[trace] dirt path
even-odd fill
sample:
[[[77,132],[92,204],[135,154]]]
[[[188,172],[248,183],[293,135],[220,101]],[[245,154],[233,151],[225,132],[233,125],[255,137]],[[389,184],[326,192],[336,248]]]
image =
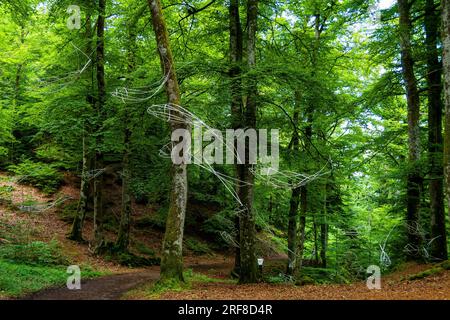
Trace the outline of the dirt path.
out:
[[[148,270],[142,271],[108,276],[82,281],[80,290],[70,290],[65,287],[53,288],[47,289],[22,298],[25,300],[115,300],[120,299],[121,296],[128,291],[146,283],[157,280],[159,277],[159,268],[149,268]]]
[[[160,271],[158,267],[151,267],[142,271],[138,271],[101,277],[82,281],[80,290],[69,290],[66,286],[46,289],[21,298],[24,300],[116,300],[121,298],[123,294],[142,285],[158,280]],[[196,263],[188,265],[187,268],[191,268],[197,272],[205,272],[213,269],[216,276],[224,276],[229,274],[233,264],[220,262],[216,263],[201,264]]]

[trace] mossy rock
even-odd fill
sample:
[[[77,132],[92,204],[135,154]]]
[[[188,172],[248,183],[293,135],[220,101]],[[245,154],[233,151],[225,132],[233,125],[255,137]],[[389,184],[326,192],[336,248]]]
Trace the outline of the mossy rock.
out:
[[[446,260],[438,264],[432,268],[416,274],[410,275],[403,279],[403,280],[407,279],[408,280],[416,280],[421,279],[444,272],[446,270],[450,270],[450,260]]]
[[[147,266],[160,265],[160,258],[154,257],[150,258],[138,256],[131,253],[120,253],[115,256],[115,260],[122,265],[130,267],[143,267]]]
[[[425,278],[430,276],[433,275],[441,273],[445,270],[444,269],[440,267],[435,267],[430,269],[429,269],[419,273],[407,276],[406,280],[417,280]]]

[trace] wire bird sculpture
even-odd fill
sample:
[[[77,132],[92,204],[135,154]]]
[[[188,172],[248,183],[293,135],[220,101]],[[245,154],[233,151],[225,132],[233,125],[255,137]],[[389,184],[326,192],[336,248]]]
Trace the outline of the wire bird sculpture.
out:
[[[231,152],[237,157],[239,157],[238,153],[234,145],[230,147],[223,138],[224,134],[220,134],[200,118],[182,106],[166,103],[168,104],[154,104],[147,108],[147,113],[162,121],[174,124],[184,124],[191,128],[195,125],[199,125],[204,128],[210,131],[215,139],[226,146],[227,150]],[[296,188],[305,185],[318,178],[329,173],[324,170],[329,164],[328,162],[322,169],[315,173],[310,175],[288,171],[282,171],[270,172],[270,175],[261,175],[258,166],[251,166],[250,171],[255,177],[259,181],[275,188]],[[158,81],[149,86],[135,88],[121,87],[112,92],[112,96],[118,99],[124,104],[133,103],[140,103],[148,101],[160,92],[168,80],[169,76],[169,72],[164,72],[164,76]],[[236,191],[236,185],[249,185],[250,183],[218,171],[208,161],[202,161],[194,152],[192,163],[215,176],[222,184],[230,195],[233,197],[237,204],[237,209],[233,211],[232,216],[240,215],[244,211],[242,203]],[[222,231],[220,234],[224,241],[233,247],[239,247],[239,244],[235,241],[238,230],[233,229],[231,232]],[[171,152],[172,142],[168,142],[160,148],[159,155],[163,158],[171,158]],[[263,229],[274,235],[272,230],[261,216],[260,219],[263,223]],[[257,217],[260,214],[255,210]],[[288,251],[288,247],[284,248]]]

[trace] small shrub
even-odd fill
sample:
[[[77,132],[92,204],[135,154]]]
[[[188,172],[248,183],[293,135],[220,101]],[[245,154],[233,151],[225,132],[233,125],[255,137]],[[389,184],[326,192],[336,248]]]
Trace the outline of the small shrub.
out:
[[[302,278],[306,277],[306,279],[313,279],[314,283],[320,284],[337,283],[348,283],[352,281],[345,274],[341,272],[337,273],[334,269],[330,269],[313,267],[302,267],[301,274],[299,279],[302,280]]]
[[[265,282],[275,284],[279,284],[292,283],[293,279],[293,278],[282,273],[277,274],[279,275],[273,275],[269,276],[264,279]]]
[[[0,204],[9,205],[13,204],[12,203],[12,192],[14,189],[13,187],[9,186],[0,186]]]
[[[24,160],[21,164],[17,165],[12,165],[8,167],[9,171],[13,172],[15,175],[20,176],[20,183],[28,184],[33,186],[39,189],[48,194],[56,192],[61,183],[63,179],[62,175],[55,169],[51,165],[39,162],[34,162],[30,160]]]

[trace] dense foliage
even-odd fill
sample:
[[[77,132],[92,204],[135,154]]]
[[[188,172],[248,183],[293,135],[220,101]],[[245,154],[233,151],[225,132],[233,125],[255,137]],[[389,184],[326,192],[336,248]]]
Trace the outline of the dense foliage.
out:
[[[385,270],[405,260],[410,247],[405,219],[407,208],[407,178],[412,169],[408,157],[408,109],[402,72],[397,3],[378,10],[375,1],[351,0],[268,0],[259,2],[256,65],[252,68],[242,67],[243,93],[251,79],[257,79],[257,128],[280,129],[280,171],[306,175],[307,183],[302,186],[293,215],[305,218],[302,257],[306,273],[322,272],[329,278],[365,276],[368,265],[378,265]],[[0,167],[48,193],[57,192],[64,172],[81,177],[103,175],[107,184],[121,185],[129,177],[128,189],[134,202],[159,209],[158,215],[149,221],[137,220],[133,223],[163,229],[168,210],[171,169],[167,149],[171,137],[168,124],[149,114],[147,108],[167,102],[148,3],[129,0],[106,1],[105,53],[104,57],[106,101],[99,110],[97,14],[98,1],[68,0],[0,1]],[[162,4],[181,91],[181,105],[212,127],[223,131],[233,127],[230,84],[229,1],[194,0],[181,2],[164,0]],[[232,248],[237,232],[235,222],[236,202],[229,190],[211,172],[193,164],[188,169],[189,189],[186,228],[204,235],[214,248]],[[411,6],[413,54],[421,104],[420,133],[421,142],[420,175],[424,178],[418,231],[423,239],[421,259],[430,260],[432,244],[430,202],[427,179],[431,179],[427,136],[428,118],[427,50],[424,23],[425,0],[417,0]],[[295,197],[291,179],[275,182],[269,177],[256,177],[254,193],[258,254],[264,255],[273,246],[287,254],[289,215]],[[68,28],[68,5],[78,5],[81,9],[80,28]],[[209,254],[209,247],[189,239],[185,245],[198,254]],[[214,165],[216,172],[234,177],[234,166]],[[27,250],[42,246],[37,242],[23,252],[25,260]],[[104,223],[113,213],[106,207]],[[439,1],[434,1],[434,10],[440,13]],[[98,156],[101,152],[103,167],[98,167]],[[241,0],[242,17],[247,2]],[[0,255],[12,256],[5,248]]]

